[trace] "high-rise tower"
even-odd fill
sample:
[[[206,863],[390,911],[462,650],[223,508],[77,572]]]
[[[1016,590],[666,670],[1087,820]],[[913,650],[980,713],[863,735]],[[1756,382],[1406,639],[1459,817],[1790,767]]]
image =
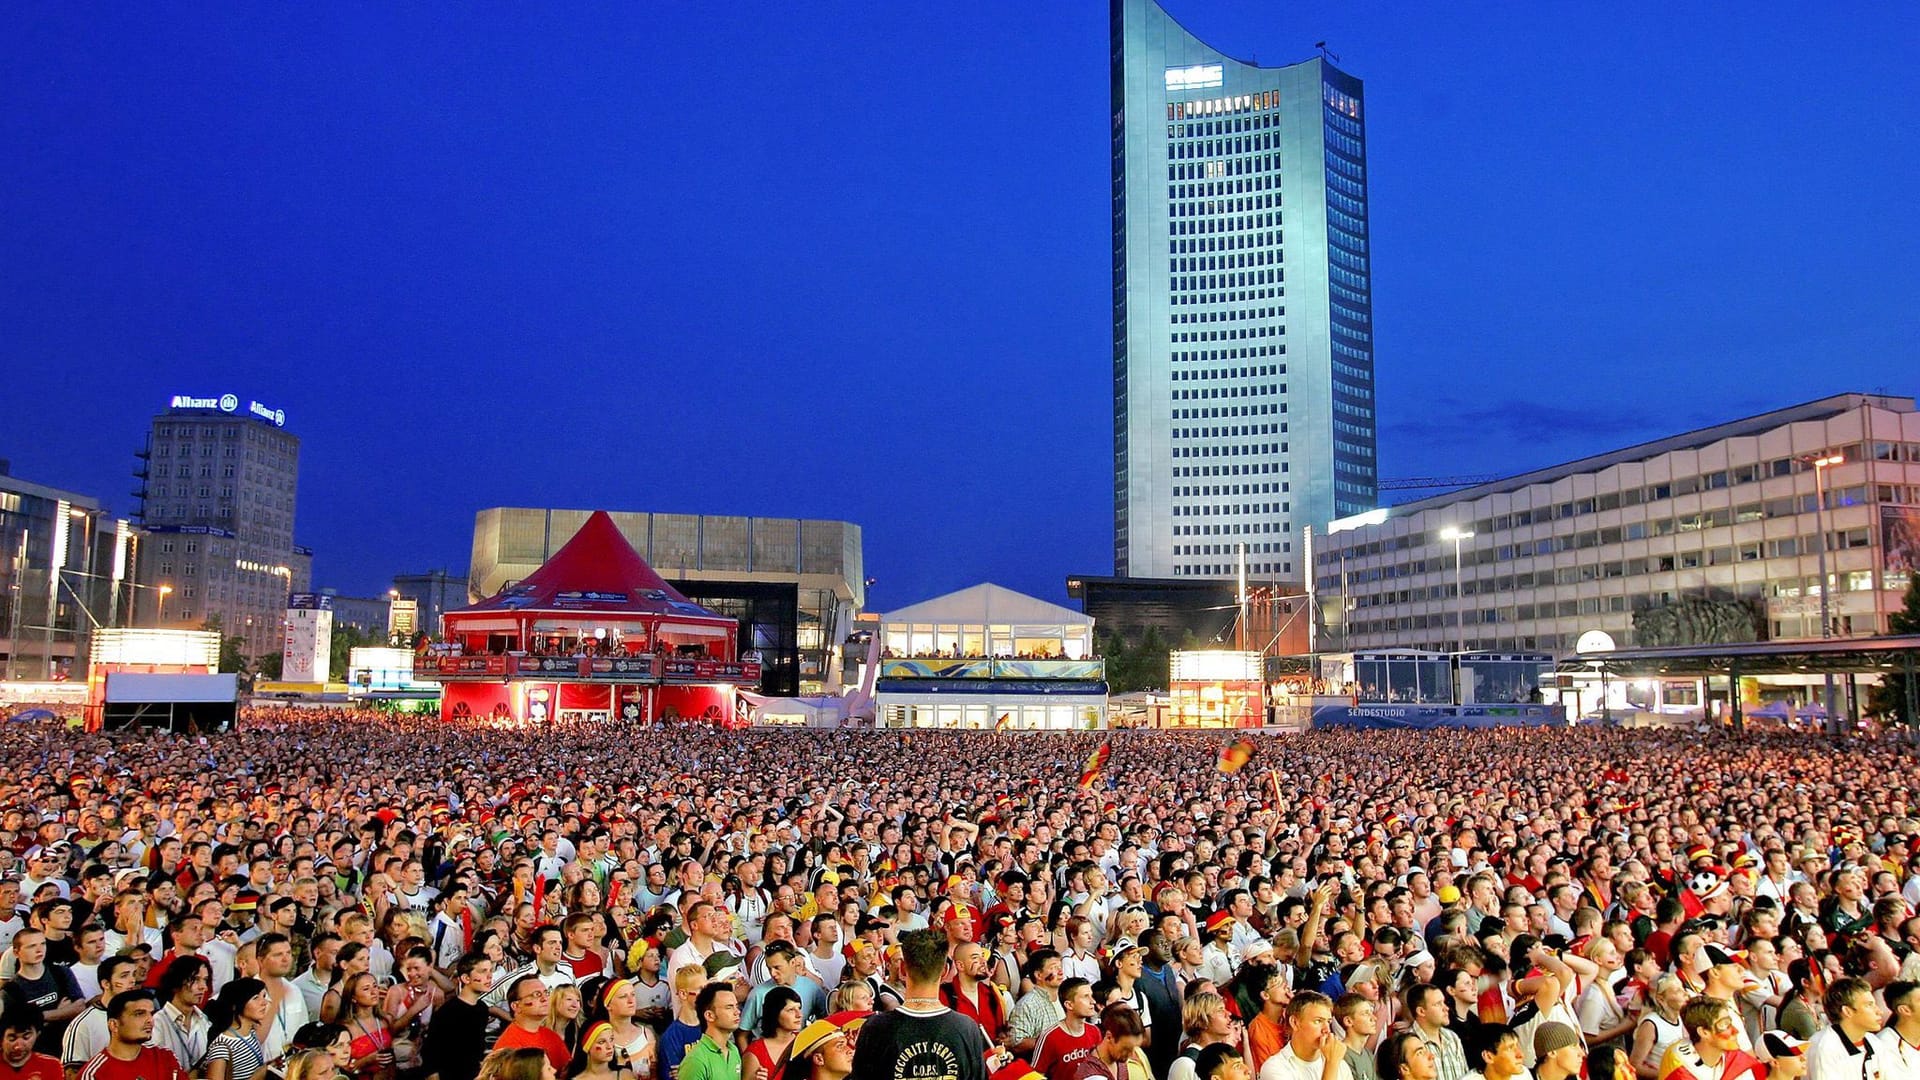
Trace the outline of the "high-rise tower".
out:
[[[1303,528],[1374,507],[1377,487],[1368,209],[1362,85],[1321,57],[1275,69],[1229,58],[1188,33],[1153,0],[1111,0],[1114,320],[1115,573],[1133,577],[1225,576],[1234,573],[1243,543],[1249,572],[1261,578],[1304,579]]]

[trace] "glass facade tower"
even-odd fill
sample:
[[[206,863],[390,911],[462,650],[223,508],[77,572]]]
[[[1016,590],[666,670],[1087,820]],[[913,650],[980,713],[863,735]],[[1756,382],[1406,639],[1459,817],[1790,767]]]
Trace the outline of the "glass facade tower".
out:
[[[1303,528],[1374,508],[1377,490],[1371,288],[1362,83],[1319,58],[1275,69],[1235,60],[1197,40],[1152,0],[1111,0],[1114,374],[1115,572],[1123,577],[1215,577],[1235,574],[1242,544],[1249,573],[1261,579],[1304,580]]]

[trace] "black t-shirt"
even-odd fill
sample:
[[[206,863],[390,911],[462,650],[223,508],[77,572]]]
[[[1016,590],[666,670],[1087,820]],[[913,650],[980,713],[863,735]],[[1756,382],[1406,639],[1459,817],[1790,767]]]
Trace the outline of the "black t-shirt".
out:
[[[899,1009],[874,1016],[860,1030],[852,1074],[865,1080],[988,1080],[985,1057],[987,1045],[979,1024],[947,1008],[924,1012]]]
[[[18,975],[4,986],[5,995],[12,1000],[35,1004],[43,1013],[58,1007],[64,1000],[79,1000],[81,995],[76,982],[67,967],[44,963],[39,978],[31,979]],[[48,1020],[35,1042],[35,1049],[43,1053],[58,1054],[69,1020]]]
[[[424,1064],[429,1072],[437,1073],[442,1080],[473,1080],[479,1071],[482,1060],[491,1048],[486,1036],[490,1011],[482,1004],[469,1004],[455,996],[436,1009],[427,1029],[423,1050]]]

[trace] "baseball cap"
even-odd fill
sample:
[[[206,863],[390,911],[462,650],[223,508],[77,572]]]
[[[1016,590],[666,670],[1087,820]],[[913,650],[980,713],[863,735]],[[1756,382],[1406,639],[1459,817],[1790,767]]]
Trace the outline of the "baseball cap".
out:
[[[1448,884],[1439,888],[1436,893],[1437,898],[1442,905],[1450,905],[1458,902],[1461,898],[1461,893],[1458,887]]]
[[[719,950],[708,956],[704,962],[705,971],[709,978],[716,978],[728,971],[739,968],[741,964],[741,958],[723,950]]]
[[[1803,1055],[1807,1041],[1796,1037],[1787,1031],[1775,1029],[1763,1032],[1760,1040],[1770,1059]]]

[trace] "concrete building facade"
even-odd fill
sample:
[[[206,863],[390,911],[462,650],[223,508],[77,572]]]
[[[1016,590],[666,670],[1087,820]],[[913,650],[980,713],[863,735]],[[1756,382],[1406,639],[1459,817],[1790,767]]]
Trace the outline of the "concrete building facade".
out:
[[[179,395],[154,419],[136,476],[141,480],[139,518],[143,539],[139,551],[139,608],[143,624],[194,628],[217,619],[224,635],[242,637],[247,656],[280,651],[287,596],[310,589],[312,553],[294,543],[300,440],[285,428],[285,412],[233,394],[202,397]]]
[[[1619,647],[1666,643],[1651,636],[1742,631],[1713,625],[1752,612],[1751,637],[1733,640],[1821,638],[1820,598],[1825,592],[1834,637],[1883,633],[1920,556],[1920,415],[1912,398],[1856,393],[1833,396],[1334,522],[1312,538],[1320,649],[1542,650],[1567,655],[1585,631],[1604,631]],[[1828,573],[1818,571],[1824,532]]]

